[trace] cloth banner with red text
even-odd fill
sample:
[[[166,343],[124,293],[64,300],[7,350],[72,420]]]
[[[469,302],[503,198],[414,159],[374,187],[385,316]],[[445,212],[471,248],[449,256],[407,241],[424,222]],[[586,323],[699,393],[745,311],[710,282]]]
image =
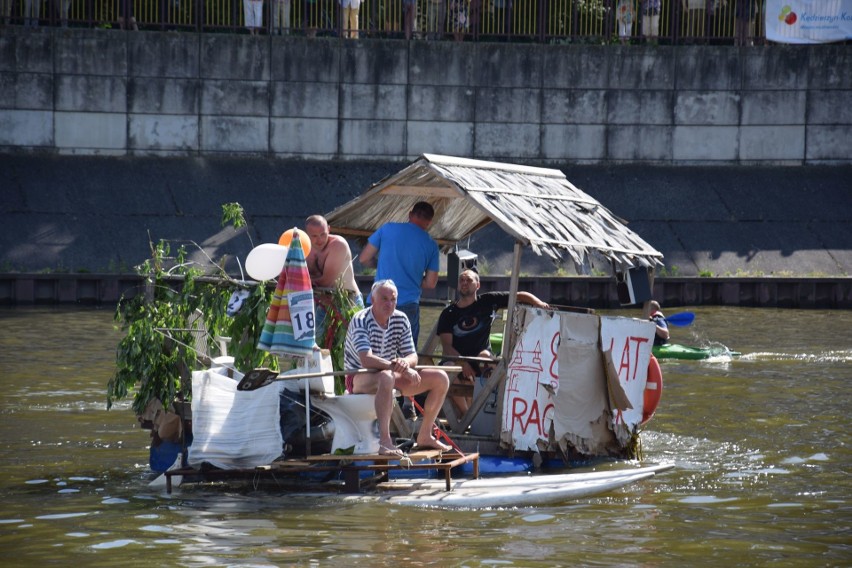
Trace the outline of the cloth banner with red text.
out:
[[[512,351],[512,357],[507,367],[507,378],[503,401],[502,439],[517,451],[537,451],[543,446],[566,443],[584,454],[606,455],[613,446],[624,447],[641,421],[645,384],[655,328],[649,321],[620,317],[600,317],[596,315],[567,312],[552,313],[527,309],[522,329]]]

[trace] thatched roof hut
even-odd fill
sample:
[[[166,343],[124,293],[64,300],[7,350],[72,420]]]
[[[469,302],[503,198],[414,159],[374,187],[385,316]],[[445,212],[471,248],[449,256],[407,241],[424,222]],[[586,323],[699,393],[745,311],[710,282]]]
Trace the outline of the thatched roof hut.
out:
[[[663,255],[627,227],[625,223],[595,199],[573,185],[559,170],[493,162],[430,154],[425,154],[408,166],[375,184],[360,196],[337,208],[326,216],[334,233],[366,238],[387,221],[405,222],[412,207],[417,201],[425,200],[433,205],[437,214],[429,232],[445,252],[493,221],[521,245],[530,247],[537,255],[546,255],[559,264],[569,257],[577,266],[588,266],[592,254],[603,256],[618,269],[661,266]]]
[[[363,194],[326,215],[333,232],[365,239],[386,222],[405,222],[416,201],[428,201],[437,212],[428,232],[447,252],[492,221],[515,240],[507,314],[503,328],[502,359],[481,390],[474,394],[469,410],[459,417],[448,399],[442,408],[458,440],[485,451],[559,451],[566,456],[571,447],[583,454],[603,455],[626,451],[634,431],[623,423],[612,427],[624,436],[617,439],[609,427],[607,373],[603,367],[600,318],[589,323],[589,313],[576,314],[577,309],[548,309],[549,316],[529,316],[534,308],[515,309],[521,250],[526,247],[559,263],[568,258],[582,268],[590,265],[592,256],[604,257],[621,276],[636,271],[652,282],[654,269],[662,264],[663,255],[642,239],[599,202],[570,183],[559,170],[425,154],[405,168],[373,185]],[[503,409],[509,365],[518,334],[526,332],[526,322],[547,320],[559,326],[558,336],[574,338],[564,345],[573,354],[582,353],[582,357],[565,356],[559,367],[560,380],[573,385],[580,384],[597,399],[583,398],[576,406],[560,399],[552,412],[557,419],[580,408],[592,408],[594,428],[559,422],[551,438],[516,443],[513,431],[503,430]],[[464,434],[496,389],[497,409],[487,415],[493,435],[489,439]],[[523,404],[538,404],[538,396],[548,389],[533,388],[534,395],[523,395]],[[422,351],[434,354],[438,340],[434,330]],[[607,325],[607,330],[614,329],[623,334],[624,326]],[[519,351],[519,360],[535,350]],[[635,298],[649,309],[648,300]],[[529,335],[535,339],[552,335]],[[542,369],[531,368],[532,376]],[[636,325],[652,325],[647,320]]]

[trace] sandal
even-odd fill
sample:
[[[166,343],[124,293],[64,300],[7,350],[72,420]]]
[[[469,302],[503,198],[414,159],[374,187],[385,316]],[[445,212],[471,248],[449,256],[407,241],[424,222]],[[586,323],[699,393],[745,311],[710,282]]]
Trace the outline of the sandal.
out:
[[[406,454],[401,450],[395,447],[388,447],[380,444],[379,449],[379,455],[386,456],[391,456],[401,458],[406,457]]]

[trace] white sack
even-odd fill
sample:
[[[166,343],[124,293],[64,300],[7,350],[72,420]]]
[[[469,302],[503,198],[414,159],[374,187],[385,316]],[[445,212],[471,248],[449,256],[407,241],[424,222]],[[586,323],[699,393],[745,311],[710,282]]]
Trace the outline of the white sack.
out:
[[[214,368],[209,370],[192,372],[192,408],[193,440],[188,452],[188,462],[190,466],[197,467],[204,462],[223,469],[249,468],[268,464],[281,455],[283,443],[280,427],[280,392],[283,387],[281,380],[254,391],[237,391],[237,385],[242,375],[236,372],[234,379],[223,374],[224,369]]]

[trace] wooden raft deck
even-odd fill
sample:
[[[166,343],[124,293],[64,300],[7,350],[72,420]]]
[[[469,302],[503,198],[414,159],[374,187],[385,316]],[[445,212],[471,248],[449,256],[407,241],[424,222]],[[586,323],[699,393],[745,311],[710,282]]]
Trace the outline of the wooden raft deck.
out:
[[[467,463],[473,463],[473,478],[479,478],[479,453],[462,454],[455,452],[443,452],[436,450],[422,450],[409,453],[410,465],[403,459],[401,464],[400,457],[376,454],[360,455],[321,454],[302,458],[293,458],[275,461],[271,464],[252,468],[232,469],[210,469],[180,468],[165,472],[167,493],[172,493],[172,476],[198,477],[203,481],[238,479],[256,479],[264,477],[276,479],[276,475],[284,476],[304,473],[335,472],[342,476],[343,481],[341,491],[345,493],[356,493],[389,479],[388,472],[394,470],[435,470],[443,472],[447,491],[451,490],[452,469]],[[301,483],[289,484],[296,492],[300,489],[318,489],[318,484],[302,478]],[[374,472],[372,476],[362,478],[361,473],[366,472]],[[337,490],[341,486],[329,487],[325,490]]]

